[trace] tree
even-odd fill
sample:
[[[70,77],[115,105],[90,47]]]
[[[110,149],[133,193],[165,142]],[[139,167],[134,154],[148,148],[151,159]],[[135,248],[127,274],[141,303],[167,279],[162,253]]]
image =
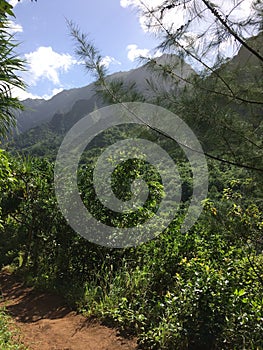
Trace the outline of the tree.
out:
[[[6,0],[0,0],[0,76],[0,136],[5,136],[11,126],[16,124],[15,123],[14,109],[23,109],[23,105],[19,102],[18,98],[12,96],[12,88],[24,88],[25,84],[17,72],[24,70],[24,64],[23,60],[16,56],[15,51],[17,44],[14,40],[13,35],[9,33],[8,28],[9,24],[8,20],[8,16],[14,16],[11,5]]]
[[[212,209],[214,228],[211,224],[211,234],[219,233],[220,237],[231,237],[232,242],[240,241],[244,250],[245,259],[254,271],[258,283],[262,284],[262,271],[259,264],[254,262],[253,256],[255,249],[262,250],[260,219],[262,208],[258,189],[262,188],[262,126],[262,44],[261,3],[254,0],[251,14],[241,21],[230,16],[243,1],[231,2],[232,6],[226,15],[220,8],[208,1],[188,0],[184,1],[163,1],[162,5],[154,9],[142,4],[143,13],[148,22],[148,27],[154,30],[161,42],[157,49],[179,55],[182,59],[191,61],[200,74],[183,80],[186,84],[184,92],[179,96],[170,90],[160,92],[156,86],[151,86],[158,92],[152,102],[158,104],[176,113],[185,120],[195,132],[202,143],[205,154],[209,160],[210,170],[216,169],[217,174],[211,174],[210,181],[218,185],[216,205]],[[89,38],[71,23],[70,28],[77,45],[76,53],[85,64],[85,68],[95,74],[100,90],[107,95],[112,103],[126,103],[128,95],[123,88],[121,93],[106,77],[106,72],[100,53],[90,42]],[[158,71],[163,80],[168,74],[175,83],[177,77],[173,64],[160,64],[156,58],[143,60],[154,73]],[[176,29],[166,23],[164,17],[166,12],[176,7],[180,7],[185,14],[185,24]],[[242,206],[237,202],[233,202],[233,209],[225,208],[218,198],[226,199],[225,193],[235,182],[235,190],[241,198]],[[232,61],[222,56],[222,47],[228,39],[235,46],[238,54]],[[244,183],[249,180],[253,187],[248,191]],[[159,130],[153,130],[163,137],[170,138]],[[193,33],[194,29],[200,29],[200,33]],[[196,28],[196,21],[200,22]],[[208,41],[209,35],[213,39]]]
[[[251,71],[246,72],[247,66],[235,67],[230,71],[224,68],[227,61],[223,59],[220,48],[225,39],[238,37],[240,42],[245,44],[242,48],[248,50],[252,58],[257,60],[257,69],[261,70],[262,49],[260,45],[260,40],[244,40],[242,32],[251,26],[254,32],[261,31],[259,16],[260,9],[256,4],[253,14],[245,21],[236,24],[239,32],[229,27],[228,19],[223,19],[208,1],[201,9],[197,0],[165,2],[156,9],[151,9],[141,1],[144,16],[148,19],[148,28],[155,28],[157,36],[164,39],[157,49],[174,53],[185,59],[191,60],[195,67],[198,62],[200,77],[185,79],[175,74],[173,64],[158,64],[155,58],[145,60],[149,68],[160,74],[163,79],[168,75],[172,80],[183,79],[186,84],[187,93],[180,99],[170,91],[164,91],[162,96],[157,88],[156,103],[173,110],[181,116],[192,115],[192,120],[189,122],[197,121],[196,114],[201,112],[202,120],[198,117],[199,124],[205,122],[208,129],[211,119],[211,109],[202,108],[216,103],[218,111],[222,106],[230,107],[231,113],[225,108],[225,115],[229,115],[228,119],[233,119],[234,115],[238,114],[237,123],[238,128],[234,128],[219,116],[216,121],[217,129],[221,127],[220,132],[225,139],[223,129],[227,129],[234,134],[235,147],[240,150],[240,138],[246,144],[243,149],[248,145],[256,150],[256,154],[251,155],[252,162],[248,162],[247,149],[245,154],[235,154],[228,141],[224,140],[225,150],[219,153],[205,151],[206,156],[219,162],[261,172],[263,171],[263,167],[258,165],[259,151],[263,151],[260,143],[261,121],[259,112],[263,102],[261,98],[262,81],[258,79],[258,72],[255,68],[254,60],[252,59],[252,65],[254,70],[252,78],[247,78]],[[71,33],[76,41],[76,53],[84,63],[86,69],[94,74],[101,93],[114,103],[127,101],[127,97],[131,96],[130,89],[119,89],[122,85],[106,80],[106,71],[100,53],[89,40],[88,36],[82,33],[73,23],[69,23]],[[168,27],[162,22],[165,10],[171,10],[175,6],[182,7],[186,14],[186,24],[173,32],[173,26]],[[248,130],[248,134],[242,137],[248,124],[241,126],[240,112],[243,108],[249,116],[248,120],[257,119],[257,122],[253,124],[254,129]],[[204,14],[210,11],[213,17],[209,19],[210,26],[205,26],[200,34],[192,34],[192,26],[196,26],[196,20],[206,24],[208,20]],[[208,64],[206,56],[217,48],[217,56],[213,64]],[[214,34],[214,39],[207,44],[207,36]],[[213,114],[213,126],[216,118]],[[197,109],[190,108],[193,104]],[[220,21],[220,28],[216,27]],[[236,140],[239,134],[239,141]],[[229,14],[235,9],[236,5]]]
[[[219,141],[217,152],[205,152],[207,156],[216,160],[252,170],[263,172],[263,167],[261,162],[262,156],[262,81],[259,77],[263,74],[262,27],[262,20],[263,6],[262,1],[255,0],[247,1],[240,1],[230,0],[225,2],[201,0],[165,0],[159,6],[151,7],[144,1],[140,1],[139,8],[143,15],[147,26],[161,41],[157,49],[166,52],[174,53],[191,62],[200,73],[200,77],[187,81],[188,99],[180,101],[169,92],[164,94],[162,103],[170,108],[174,108],[175,112],[179,111],[181,115],[188,115],[189,126],[206,125],[210,135]],[[162,66],[158,65],[155,59],[149,59],[152,70],[158,69],[162,74],[174,76],[173,67],[168,65]],[[238,54],[230,63],[227,54]],[[174,23],[167,22],[167,15],[173,15]],[[206,150],[207,139],[203,144]],[[176,25],[178,19],[181,25]]]
[[[161,4],[155,7],[148,6],[146,2],[140,0],[140,9],[145,17],[145,25],[159,37],[163,39],[158,48],[172,50],[191,57],[195,61],[209,70],[213,69],[212,63],[214,62],[217,66],[222,63],[222,47],[228,40],[228,46],[232,45],[233,49],[237,49],[242,45],[252,54],[262,62],[263,56],[261,52],[249,44],[246,39],[262,31],[262,13],[263,9],[261,0],[252,0],[244,1],[228,0],[223,3],[204,0],[163,0]],[[174,11],[173,13],[175,21],[168,24],[165,17],[170,11]],[[176,25],[178,19],[181,24],[180,26]],[[245,10],[244,5],[246,5],[247,13],[244,15]],[[210,60],[212,54],[216,60]],[[210,59],[206,58],[210,53]],[[251,4],[251,9],[248,5]]]

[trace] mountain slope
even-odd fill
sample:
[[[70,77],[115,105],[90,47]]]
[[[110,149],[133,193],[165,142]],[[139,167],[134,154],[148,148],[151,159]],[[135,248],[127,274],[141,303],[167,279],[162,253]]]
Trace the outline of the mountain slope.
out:
[[[17,125],[18,133],[24,132],[45,122],[49,122],[56,113],[63,114],[69,113],[78,100],[86,100],[88,105],[86,112],[88,113],[93,110],[95,105],[98,107],[103,104],[96,94],[96,88],[94,83],[81,88],[77,88],[69,90],[65,90],[56,95],[51,100],[34,100],[28,99],[24,101],[25,110],[17,114]],[[108,81],[119,80],[123,81],[125,85],[132,83],[136,83],[136,89],[147,98],[151,92],[150,93],[148,81],[153,80],[161,87],[161,82],[158,76],[154,75],[148,68],[147,64],[129,71],[115,73],[107,77]],[[188,64],[184,63],[175,55],[164,55],[156,59],[160,64],[173,62],[174,70],[180,75],[187,77],[196,73]],[[168,84],[169,88],[171,88],[171,82],[166,83],[166,89]],[[184,85],[180,82],[180,88]]]
[[[17,116],[17,128],[19,132],[24,132],[29,129],[48,121],[58,112],[63,113],[67,113],[73,106],[76,101],[80,99],[85,99],[87,100],[93,97],[95,93],[95,88],[93,83],[87,86],[82,88],[77,88],[69,90],[65,90],[56,95],[49,100],[40,99],[36,100],[28,99],[23,102],[25,107],[25,111],[20,112]]]
[[[38,100],[26,100],[25,105],[29,109],[18,116],[18,120],[19,128],[22,133],[14,138],[14,140],[8,145],[12,149],[18,149],[23,152],[38,155],[52,155],[53,158],[66,132],[80,119],[91,112],[96,108],[101,108],[105,103],[100,95],[96,94],[96,85],[93,83],[85,87],[64,91],[55,96],[50,101]],[[148,102],[155,93],[158,96],[158,91],[164,91],[173,92],[173,97],[179,96],[185,86],[184,78],[189,78],[189,76],[197,76],[194,70],[175,55],[168,55],[166,54],[156,59],[157,64],[161,65],[172,64],[174,72],[178,79],[165,78],[149,68],[148,63],[142,66],[127,72],[119,72],[111,75],[106,78],[109,82],[117,81],[121,81],[128,95],[130,91],[130,85],[134,82],[135,90]],[[249,97],[249,83],[254,84],[255,79],[258,79],[262,70],[262,65],[242,46],[237,55],[224,64],[219,68],[218,73],[230,80],[238,83],[235,89],[240,96]],[[246,105],[240,104],[234,101],[231,105],[232,111],[236,112],[239,118],[253,124],[258,125],[259,121],[259,108],[256,104],[248,109]],[[256,37],[248,39],[248,43],[262,51],[262,34]],[[216,98],[217,103],[225,105],[227,101],[219,95]],[[253,84],[253,99],[260,98],[259,94],[255,90]],[[213,80],[213,74],[204,81],[209,85]],[[158,89],[153,92],[150,88],[151,83]],[[201,130],[204,135],[206,130]],[[253,113],[250,112],[253,107]],[[179,79],[180,75],[183,79]]]

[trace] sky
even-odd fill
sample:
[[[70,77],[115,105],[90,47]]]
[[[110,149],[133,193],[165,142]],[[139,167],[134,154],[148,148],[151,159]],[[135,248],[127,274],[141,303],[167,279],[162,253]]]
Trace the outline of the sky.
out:
[[[138,66],[137,56],[146,55],[158,44],[153,35],[145,33],[139,22],[137,13],[122,0],[98,0],[94,1],[80,0],[40,0],[32,2],[28,0],[11,0],[10,2],[14,7],[13,11],[16,17],[11,25],[12,31],[16,32],[15,39],[20,43],[16,51],[19,55],[27,60],[27,73],[22,75],[28,86],[26,92],[18,91],[13,92],[22,99],[29,98],[50,98],[61,90],[88,85],[94,79],[85,70],[74,53],[74,43],[69,34],[69,30],[66,23],[66,19],[72,21],[80,27],[81,31],[88,33],[91,40],[100,51],[108,68],[109,73],[128,70]]]
[[[16,18],[12,20],[10,31],[15,32],[15,39],[20,43],[16,50],[19,55],[27,60],[27,72],[21,74],[27,85],[27,91],[15,90],[14,92],[20,99],[33,98],[43,98],[48,99],[63,90],[87,85],[95,79],[85,71],[74,52],[74,43],[67,26],[66,19],[74,22],[84,32],[88,34],[91,40],[101,53],[104,59],[104,63],[108,68],[109,73],[127,70],[138,67],[139,63],[137,58],[142,55],[147,56],[154,55],[154,50],[159,43],[153,33],[148,30],[145,24],[145,17],[135,10],[141,7],[140,0],[39,0],[31,2],[30,0],[9,0],[13,7]],[[167,15],[166,22],[179,27],[183,22],[182,14],[176,9]],[[248,12],[252,0],[245,0],[239,10],[239,16]],[[143,0],[150,6],[158,5],[162,0]],[[224,0],[224,4],[231,0]]]

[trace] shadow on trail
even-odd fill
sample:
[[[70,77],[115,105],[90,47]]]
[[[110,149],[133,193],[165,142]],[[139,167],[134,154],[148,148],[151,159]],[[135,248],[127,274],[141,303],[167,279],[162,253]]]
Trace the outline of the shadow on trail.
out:
[[[41,293],[23,285],[23,282],[17,282],[12,275],[5,272],[0,273],[0,284],[2,292],[2,297],[0,300],[0,305],[5,307],[7,313],[18,321],[25,323],[29,323],[36,322],[42,319],[57,319],[62,318],[72,312],[72,311],[66,304],[61,301],[61,297],[47,293]],[[6,300],[8,301],[6,306]]]
[[[60,296],[49,293],[39,291],[26,286],[17,276],[12,275],[3,270],[0,274],[0,300],[0,305],[13,319],[15,325],[20,329],[21,335],[21,343],[31,350],[53,350],[57,349],[78,350],[137,350],[137,340],[122,337],[117,329],[107,327],[98,322],[98,320],[90,320],[70,309],[67,305],[64,299]]]

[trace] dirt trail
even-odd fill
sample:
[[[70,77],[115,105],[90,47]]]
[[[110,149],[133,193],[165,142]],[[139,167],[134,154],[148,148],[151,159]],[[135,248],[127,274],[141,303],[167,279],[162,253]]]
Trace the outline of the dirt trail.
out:
[[[30,288],[24,287],[22,283],[17,281],[13,276],[5,272],[0,272],[0,284],[2,291],[2,298],[0,300],[0,307],[5,306],[7,313],[12,316],[16,325],[21,331],[21,341],[31,350],[136,350],[136,341],[125,339],[119,336],[117,331],[87,320],[86,318],[69,309],[58,296],[46,293],[40,293]]]

